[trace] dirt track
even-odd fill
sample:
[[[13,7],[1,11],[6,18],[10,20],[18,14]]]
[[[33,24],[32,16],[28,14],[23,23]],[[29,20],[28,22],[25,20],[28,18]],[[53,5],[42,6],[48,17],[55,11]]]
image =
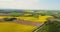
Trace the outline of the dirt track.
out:
[[[22,24],[29,25],[36,26],[40,26],[45,23],[41,22],[35,22],[23,20],[19,20],[17,21],[15,20],[10,22],[14,22],[18,24]],[[4,22],[6,21],[0,20],[0,22]],[[7,20],[7,22],[8,22],[8,21]]]

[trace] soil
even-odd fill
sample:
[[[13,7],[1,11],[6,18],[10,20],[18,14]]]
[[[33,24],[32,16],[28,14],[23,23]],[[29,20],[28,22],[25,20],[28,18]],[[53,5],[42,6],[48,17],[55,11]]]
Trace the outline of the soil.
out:
[[[41,22],[35,22],[23,20],[13,20],[15,21],[10,21],[18,24],[30,25],[35,26],[40,26],[45,23]],[[8,21],[0,20],[0,22],[10,22]]]

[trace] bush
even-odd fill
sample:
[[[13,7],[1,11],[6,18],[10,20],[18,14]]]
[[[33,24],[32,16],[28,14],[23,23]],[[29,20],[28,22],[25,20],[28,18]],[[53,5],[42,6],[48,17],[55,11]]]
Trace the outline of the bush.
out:
[[[16,18],[4,18],[5,21],[9,21],[18,20]]]

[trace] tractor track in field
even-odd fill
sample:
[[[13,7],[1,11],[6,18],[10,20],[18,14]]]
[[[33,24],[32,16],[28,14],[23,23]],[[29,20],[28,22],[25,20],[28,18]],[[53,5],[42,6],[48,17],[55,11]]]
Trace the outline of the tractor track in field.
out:
[[[43,22],[35,22],[24,20],[18,20],[20,21],[15,21],[15,23],[20,24],[30,25],[34,26],[38,26],[38,27],[42,25],[43,24],[45,23]]]

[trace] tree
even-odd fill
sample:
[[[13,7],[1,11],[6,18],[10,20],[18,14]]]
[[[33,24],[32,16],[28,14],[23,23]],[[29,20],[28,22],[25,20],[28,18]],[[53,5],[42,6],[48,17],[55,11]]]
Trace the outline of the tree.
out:
[[[39,28],[34,31],[38,32],[60,32],[60,22],[58,21],[51,21],[49,20],[45,22],[42,26],[38,27]]]
[[[15,17],[20,16],[15,12],[11,12],[10,15],[11,16]]]

